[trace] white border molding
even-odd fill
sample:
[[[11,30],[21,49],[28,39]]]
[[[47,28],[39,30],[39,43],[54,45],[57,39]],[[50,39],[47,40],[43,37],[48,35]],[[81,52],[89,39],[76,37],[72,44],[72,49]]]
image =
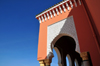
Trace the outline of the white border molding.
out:
[[[79,5],[77,4],[78,2],[80,6],[81,4],[81,0],[75,1],[77,0],[66,0],[57,5],[49,9],[38,15],[36,17],[39,21],[40,23],[50,19],[51,17],[52,19],[54,15],[55,18],[57,12],[57,16],[61,13],[62,15],[62,11],[66,12],[66,8],[69,12],[70,8],[70,5],[72,9],[74,6],[73,4],[75,4],[75,8],[76,7]]]

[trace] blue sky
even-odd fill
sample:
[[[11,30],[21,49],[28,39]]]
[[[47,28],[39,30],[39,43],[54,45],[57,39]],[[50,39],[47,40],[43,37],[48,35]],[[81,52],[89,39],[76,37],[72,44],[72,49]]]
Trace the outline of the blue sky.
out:
[[[0,0],[0,66],[39,66],[39,62],[37,60],[37,55],[38,43],[39,27],[39,23],[37,19],[34,17],[38,14],[48,8],[61,1],[63,0]],[[57,63],[58,63],[57,60],[57,56],[55,52],[56,51],[52,51],[54,52],[54,56],[53,61],[51,65],[52,66],[58,66]]]

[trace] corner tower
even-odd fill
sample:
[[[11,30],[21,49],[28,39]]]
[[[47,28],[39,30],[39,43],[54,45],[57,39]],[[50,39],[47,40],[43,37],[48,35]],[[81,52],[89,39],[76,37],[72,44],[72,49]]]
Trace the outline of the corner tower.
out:
[[[98,66],[100,65],[99,60],[100,62],[100,57],[99,40],[97,36],[96,38],[98,31],[96,34],[95,31],[94,27],[91,22],[91,20],[94,18],[90,18],[90,16],[87,11],[87,7],[89,6],[85,6],[89,3],[85,3],[88,1],[82,0],[63,0],[63,1],[50,8],[39,14],[35,17],[39,20],[40,24],[39,36],[38,47],[38,56],[37,60],[39,61],[40,65],[41,66],[50,66],[50,64],[54,55],[52,51],[54,48],[58,56],[58,65],[61,66],[66,66],[66,61],[65,59],[67,55],[70,60],[71,60],[69,64],[71,65],[69,66],[75,66],[74,62],[77,62],[77,66],[81,66],[81,65],[85,66],[89,66],[93,65],[94,66]]]

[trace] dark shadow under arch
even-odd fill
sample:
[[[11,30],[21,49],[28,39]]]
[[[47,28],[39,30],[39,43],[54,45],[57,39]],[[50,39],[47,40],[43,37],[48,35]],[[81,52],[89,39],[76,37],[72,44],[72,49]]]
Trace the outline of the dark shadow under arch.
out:
[[[55,47],[59,50],[61,57],[61,62],[62,66],[66,66],[66,55],[69,54],[71,58],[72,62],[72,66],[75,66],[74,62],[76,58],[77,59],[79,66],[81,66],[82,58],[81,60],[80,54],[75,51],[76,45],[75,41],[72,37],[68,36],[63,36],[61,37],[55,42],[54,47]]]

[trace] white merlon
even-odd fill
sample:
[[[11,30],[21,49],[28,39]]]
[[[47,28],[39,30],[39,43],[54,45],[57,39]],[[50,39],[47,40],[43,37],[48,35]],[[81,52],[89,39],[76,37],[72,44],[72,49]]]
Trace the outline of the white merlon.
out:
[[[54,18],[55,16],[55,11],[53,10]]]
[[[49,14],[47,12],[47,16],[49,20]]]
[[[50,15],[52,19],[52,14],[50,10]]]
[[[58,8],[56,8],[57,15],[59,15]]]
[[[39,16],[39,21],[41,24],[41,18]]]
[[[60,12],[62,15],[62,10],[60,6],[59,7]]]
[[[81,1],[79,0],[78,0],[80,5],[81,5]]]
[[[62,6],[64,10],[65,13],[66,11],[64,4]]]
[[[44,22],[44,20],[43,16],[41,16],[42,18],[42,22]]]
[[[70,1],[71,8],[73,8],[73,5],[71,0]]]
[[[66,5],[69,12],[69,6],[67,2]]]
[[[75,6],[76,8],[77,6],[76,0],[74,0]]]
[[[45,20],[46,22],[46,15],[44,13]]]

